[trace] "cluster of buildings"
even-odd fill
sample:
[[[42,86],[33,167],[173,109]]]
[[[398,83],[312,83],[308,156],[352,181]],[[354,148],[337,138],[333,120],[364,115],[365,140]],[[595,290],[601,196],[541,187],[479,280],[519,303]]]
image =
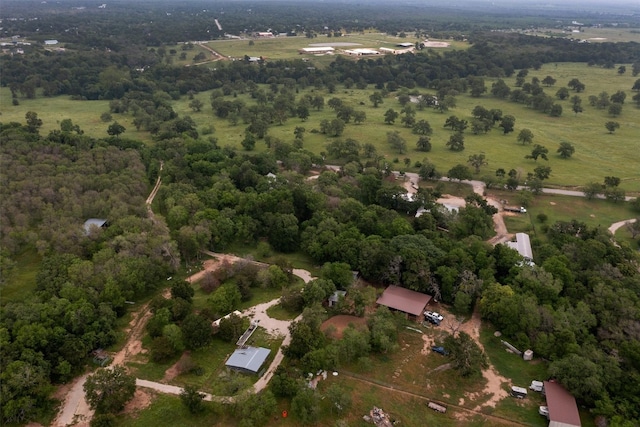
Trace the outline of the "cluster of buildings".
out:
[[[395,49],[391,48],[381,47],[377,49],[367,48],[358,48],[339,50],[337,53],[341,53],[350,56],[372,56],[384,54],[400,54],[412,52],[415,50],[415,45],[409,42],[397,44]],[[311,46],[299,50],[299,54],[309,54],[318,55],[333,54],[337,52],[335,48],[330,46]]]

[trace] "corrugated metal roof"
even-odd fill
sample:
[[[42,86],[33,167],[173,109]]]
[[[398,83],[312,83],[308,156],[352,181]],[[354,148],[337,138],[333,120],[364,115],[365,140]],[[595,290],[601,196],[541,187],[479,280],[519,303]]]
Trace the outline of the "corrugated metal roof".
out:
[[[244,370],[250,372],[257,373],[269,355],[272,350],[259,347],[247,347],[235,350],[233,354],[229,358],[225,365],[231,368]]]
[[[389,286],[384,292],[382,296],[377,300],[377,304],[379,304],[417,316],[421,315],[425,307],[430,300],[432,296],[396,286]]]
[[[525,233],[516,233],[516,242],[507,242],[507,245],[511,248],[519,252],[519,254],[525,258],[525,259],[532,260],[533,258],[529,235]]]
[[[549,414],[550,426],[562,427],[581,427],[581,422],[575,398],[560,384],[556,382],[544,381],[544,387]]]

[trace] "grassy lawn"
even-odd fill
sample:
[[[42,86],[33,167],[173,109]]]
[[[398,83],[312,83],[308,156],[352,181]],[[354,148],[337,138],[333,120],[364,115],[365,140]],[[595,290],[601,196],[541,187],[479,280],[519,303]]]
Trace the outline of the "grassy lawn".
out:
[[[280,320],[292,320],[296,318],[302,312],[293,312],[284,308],[279,304],[277,304],[267,309],[267,313],[269,317]]]
[[[532,380],[545,380],[548,376],[546,363],[538,359],[528,362],[524,361],[521,357],[513,353],[508,352],[500,340],[506,338],[494,336],[495,329],[484,325],[480,334],[480,339],[483,345],[491,363],[501,375],[511,379],[513,385],[528,388]]]
[[[602,200],[589,200],[585,198],[545,194],[536,196],[528,208],[527,214],[520,214],[504,217],[509,232],[532,232],[539,237],[543,236],[542,225],[537,219],[538,214],[544,214],[548,217],[546,224],[551,225],[558,221],[569,221],[573,219],[586,223],[590,227],[600,227],[606,229],[613,223],[638,216],[627,203],[618,204]],[[516,193],[502,192],[496,192],[490,189],[490,194],[498,198],[507,200],[512,204],[517,205],[518,197]]]
[[[10,275],[4,279],[7,281],[0,287],[0,304],[4,304],[13,301],[18,301],[26,299],[35,291],[36,285],[36,276],[38,272],[41,260],[40,256],[35,249],[27,250],[14,258],[15,265]]]
[[[149,393],[154,396],[153,400],[150,406],[143,410],[135,412],[128,416],[120,415],[115,426],[128,427],[147,427],[188,425],[194,427],[209,427],[234,425],[237,421],[225,414],[219,404],[209,402],[205,403],[206,409],[204,413],[196,415],[192,415],[182,403],[179,397],[170,395],[158,394],[145,388],[145,392]]]
[[[256,305],[267,302],[280,297],[282,293],[282,289],[262,288],[257,287],[251,288],[252,294],[251,299],[241,302],[237,309],[241,311]],[[211,294],[206,293],[197,285],[195,285],[195,294],[193,298],[193,305],[195,310],[198,311],[208,307],[208,299]]]
[[[248,388],[257,381],[259,375],[247,375],[228,370],[225,366],[225,362],[237,347],[234,343],[227,342],[215,337],[210,345],[204,348],[189,352],[190,357],[197,367],[203,368],[199,373],[185,373],[168,381],[172,384],[180,386],[192,385],[203,391],[222,396],[233,395]],[[162,363],[153,362],[149,360],[148,353],[137,356],[134,361],[127,363],[137,377],[153,381],[163,381],[167,370],[180,359],[180,354]],[[258,328],[249,340],[248,345],[267,348],[272,351],[264,364],[263,369],[269,366],[282,342],[282,338],[270,336],[263,328]],[[151,343],[150,337],[146,336],[143,340],[143,346],[148,349]]]

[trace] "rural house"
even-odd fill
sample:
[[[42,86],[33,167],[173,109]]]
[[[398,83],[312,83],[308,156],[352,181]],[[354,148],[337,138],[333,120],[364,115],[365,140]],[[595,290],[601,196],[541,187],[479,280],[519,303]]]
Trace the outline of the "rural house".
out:
[[[251,347],[237,348],[231,356],[230,356],[225,365],[229,368],[246,373],[257,374],[269,355],[271,351],[270,349],[259,347]]]

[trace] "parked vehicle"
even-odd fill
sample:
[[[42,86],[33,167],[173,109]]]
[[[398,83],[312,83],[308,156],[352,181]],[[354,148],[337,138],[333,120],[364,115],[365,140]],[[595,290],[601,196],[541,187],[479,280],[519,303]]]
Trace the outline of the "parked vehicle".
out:
[[[431,349],[432,351],[446,356],[447,355],[450,353],[443,347],[441,346],[433,346]]]
[[[446,413],[447,408],[446,407],[433,402],[429,402],[427,406],[429,407],[429,408],[441,413]]]
[[[530,384],[529,389],[538,392],[542,392],[544,387],[544,383],[541,381],[534,380],[531,382],[531,386]]]
[[[442,315],[436,312],[430,311],[425,311],[424,313],[425,319],[432,323],[436,325],[439,325],[444,318]]]
[[[521,387],[513,386],[511,388],[511,396],[519,399],[523,399],[527,397],[527,389]]]
[[[520,213],[527,213],[527,209],[525,207],[519,206],[503,206],[503,210],[506,211]]]
[[[549,418],[549,411],[547,406],[539,406],[539,414],[546,417],[548,420]]]

